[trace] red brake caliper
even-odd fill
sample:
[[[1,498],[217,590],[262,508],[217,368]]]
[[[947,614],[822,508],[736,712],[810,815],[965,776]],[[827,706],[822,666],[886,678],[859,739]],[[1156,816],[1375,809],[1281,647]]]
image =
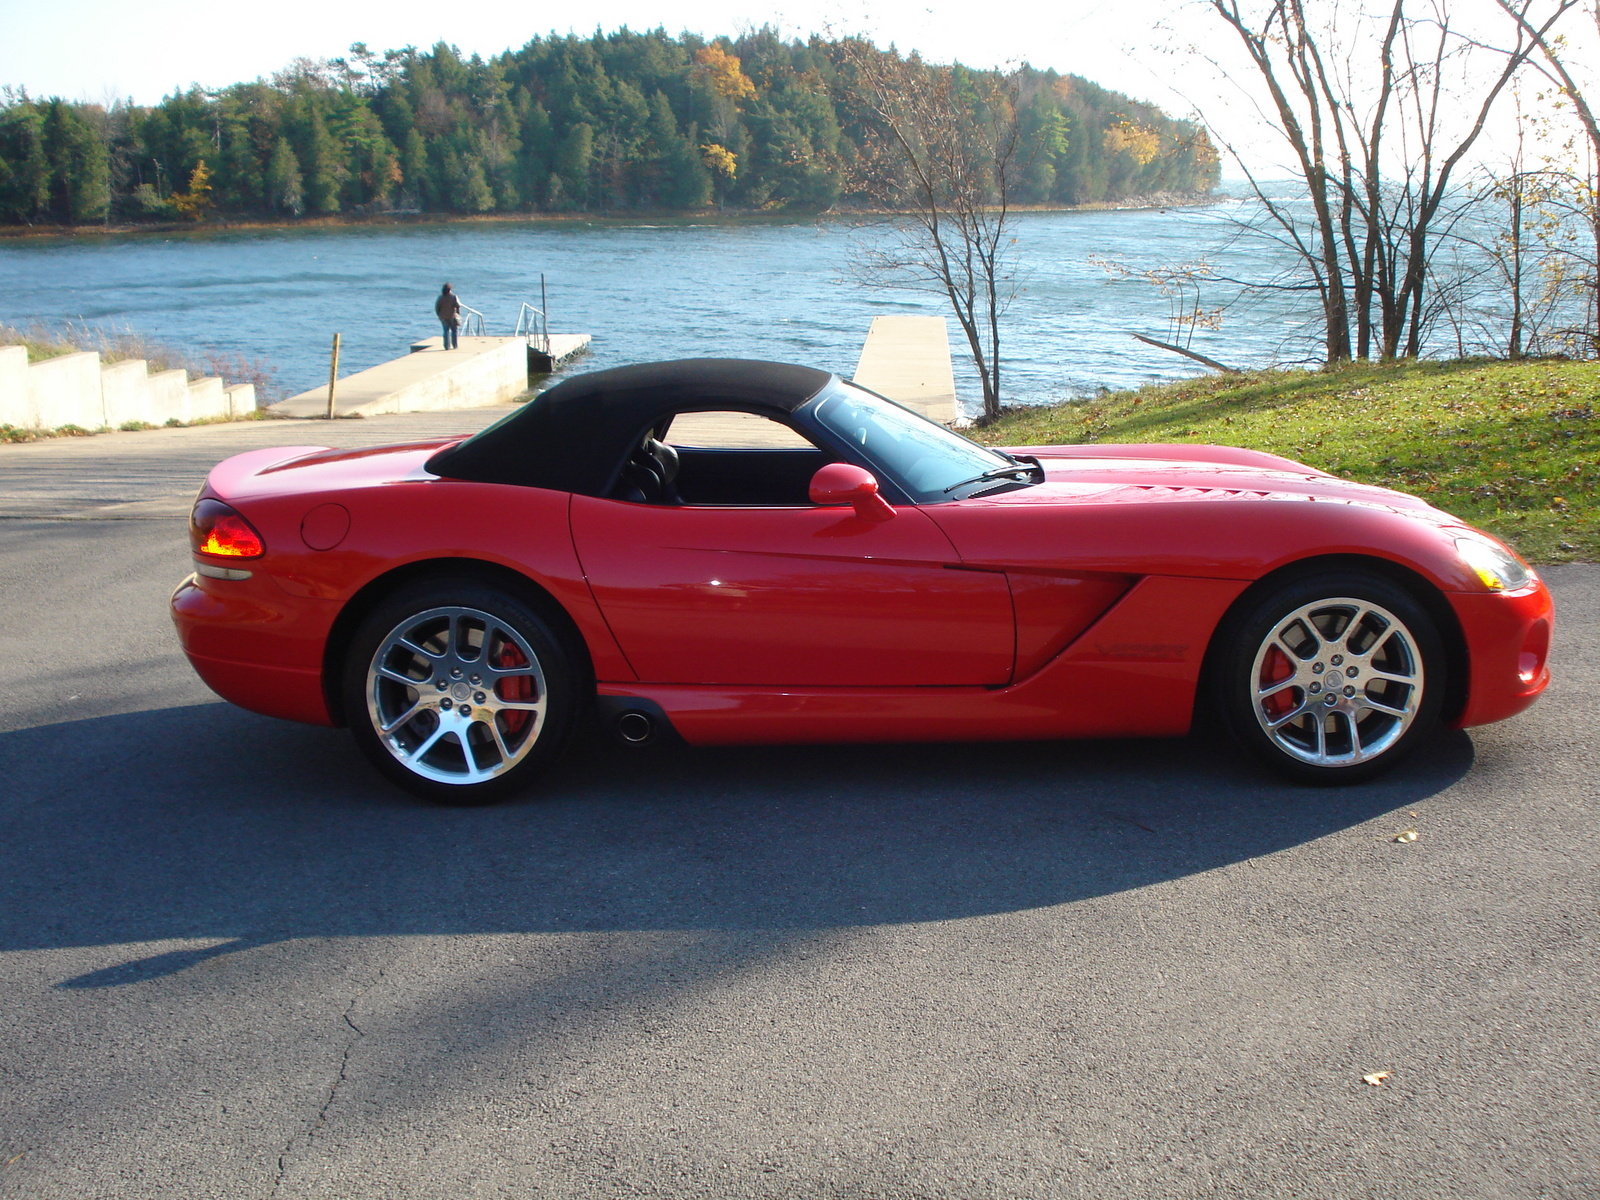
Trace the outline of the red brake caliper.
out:
[[[496,694],[503,702],[529,702],[534,700],[532,675],[518,675],[501,679],[496,686]],[[524,668],[528,665],[527,659],[515,644],[503,639],[492,665],[501,670]],[[513,738],[520,734],[530,721],[533,714],[525,710],[508,710],[499,715],[504,732]]]
[[[1273,646],[1263,662],[1258,686],[1262,688],[1287,680],[1294,674],[1294,668],[1288,658],[1279,647]],[[1275,720],[1292,710],[1298,703],[1294,689],[1286,687],[1264,699],[1263,708],[1269,719]]]

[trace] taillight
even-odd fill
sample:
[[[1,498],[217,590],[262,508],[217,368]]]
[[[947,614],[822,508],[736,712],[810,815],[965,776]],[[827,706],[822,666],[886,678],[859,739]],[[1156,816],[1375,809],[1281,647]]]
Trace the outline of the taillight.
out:
[[[215,499],[206,498],[197,502],[191,514],[190,525],[191,542],[195,552],[209,555],[242,558],[254,558],[264,554],[265,548],[262,538],[244,517],[231,507]]]

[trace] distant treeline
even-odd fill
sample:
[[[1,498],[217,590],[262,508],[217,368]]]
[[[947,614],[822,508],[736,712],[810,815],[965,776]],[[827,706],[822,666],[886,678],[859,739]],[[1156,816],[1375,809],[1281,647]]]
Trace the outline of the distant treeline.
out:
[[[296,62],[270,80],[173,95],[151,107],[32,99],[10,88],[0,94],[0,223],[80,223],[234,215],[271,218],[415,211],[437,213],[699,210],[715,205],[750,210],[819,211],[849,199],[865,116],[850,86],[847,45],[818,38],[785,41],[770,30],[714,41],[624,30],[594,37],[545,37],[486,61],[445,46],[374,53],[358,43],[347,59]],[[1023,173],[1012,200],[1036,204],[1112,202],[1147,193],[1207,191],[1217,180],[1217,156],[1203,129],[1085,80],[1024,67],[1016,79]]]

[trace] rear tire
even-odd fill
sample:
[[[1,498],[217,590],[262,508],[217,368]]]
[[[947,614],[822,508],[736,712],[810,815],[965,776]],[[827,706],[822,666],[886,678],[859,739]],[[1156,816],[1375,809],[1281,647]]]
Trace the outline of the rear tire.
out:
[[[1211,680],[1212,700],[1236,741],[1281,773],[1300,782],[1323,786],[1363,782],[1392,768],[1427,738],[1437,725],[1446,689],[1447,656],[1434,619],[1408,591],[1378,574],[1360,571],[1329,571],[1288,580],[1253,600],[1230,621]]]
[[[528,786],[553,766],[570,747],[588,690],[583,657],[534,607],[518,596],[473,580],[441,580],[406,586],[383,600],[360,624],[350,644],[342,679],[343,702],[356,743],[379,771],[396,784],[435,803],[476,806],[499,801]]]

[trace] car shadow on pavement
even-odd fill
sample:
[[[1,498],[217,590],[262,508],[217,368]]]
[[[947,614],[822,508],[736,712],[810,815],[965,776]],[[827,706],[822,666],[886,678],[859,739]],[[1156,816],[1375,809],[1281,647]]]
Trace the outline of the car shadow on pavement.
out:
[[[219,704],[129,713],[0,734],[0,770],[10,796],[0,804],[0,950],[202,939],[215,945],[174,950],[78,976],[58,986],[92,988],[140,982],[250,947],[307,937],[666,930],[793,931],[956,919],[1065,904],[1199,873],[1310,841],[1426,799],[1456,783],[1472,766],[1472,740],[1447,732],[1397,771],[1368,786],[1318,790],[1282,783],[1203,740],[626,750],[592,744],[527,799],[481,810],[430,807],[394,790],[369,770],[344,732],[290,725]]]

